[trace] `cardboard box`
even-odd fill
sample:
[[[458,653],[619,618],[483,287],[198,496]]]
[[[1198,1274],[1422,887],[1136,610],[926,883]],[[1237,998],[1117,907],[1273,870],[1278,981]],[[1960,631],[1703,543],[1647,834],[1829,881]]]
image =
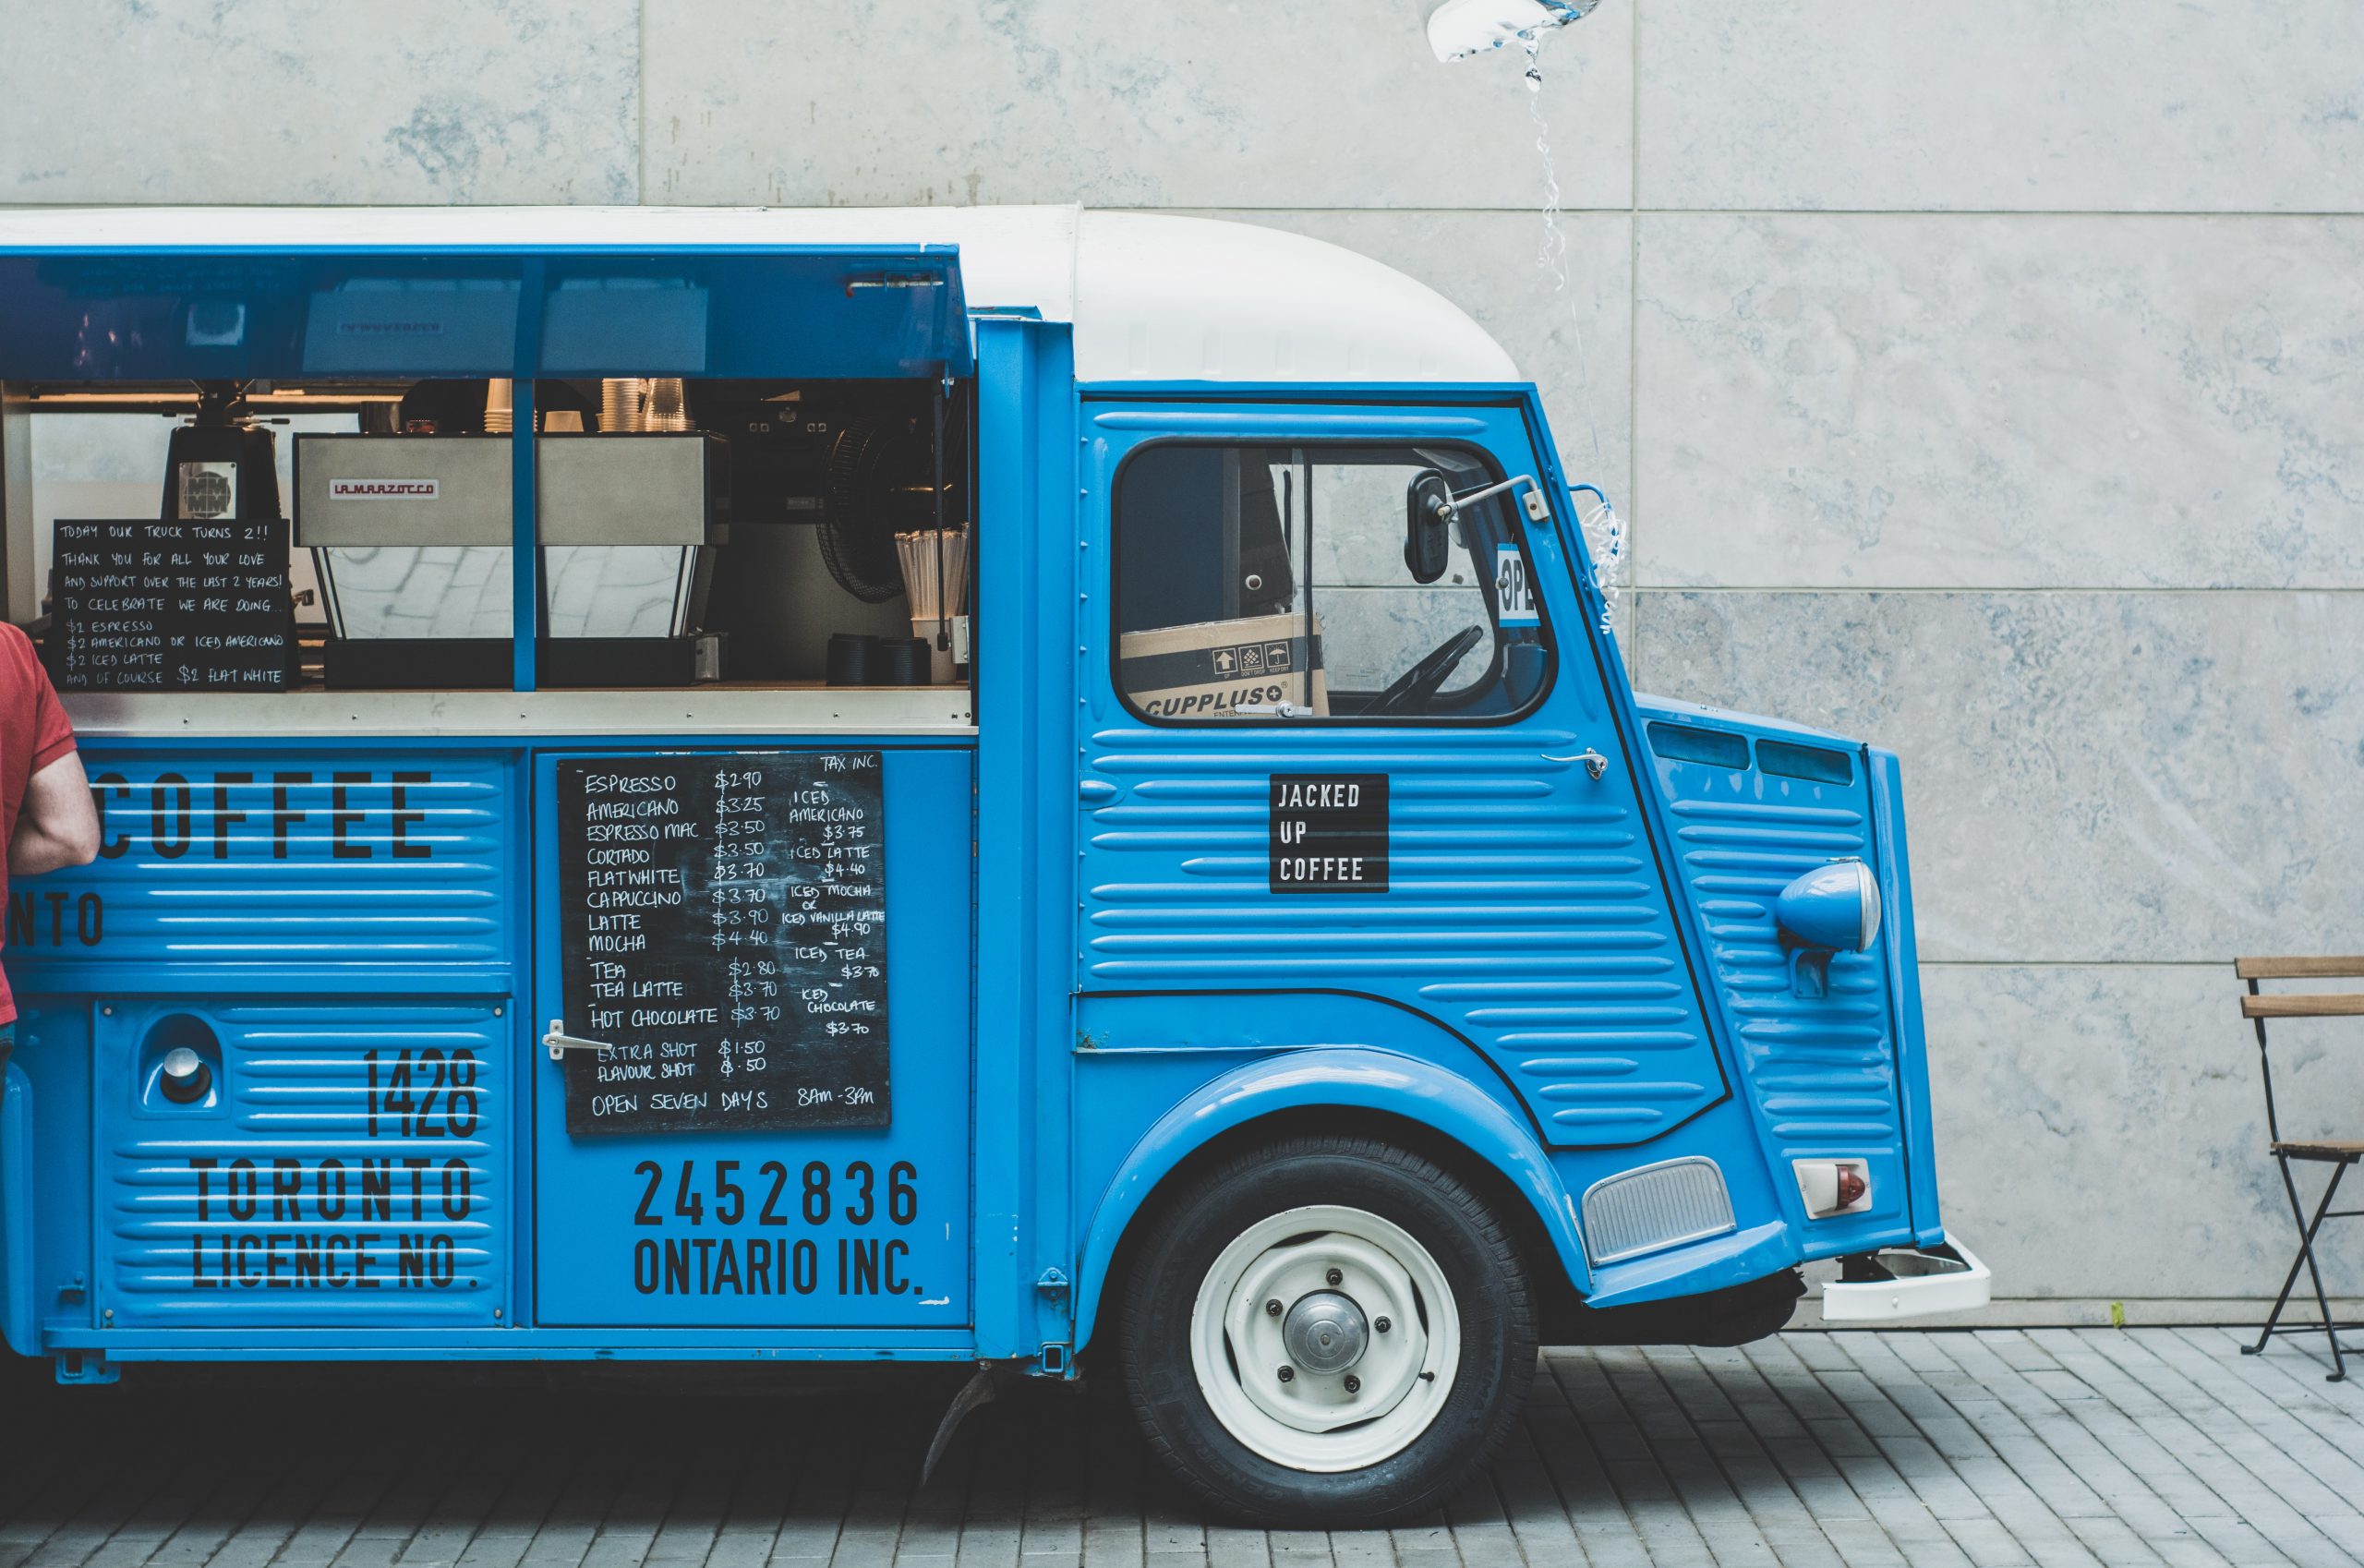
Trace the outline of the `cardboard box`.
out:
[[[1238,706],[1265,706],[1286,703],[1327,717],[1326,685],[1321,665],[1319,618],[1309,639],[1305,616],[1283,614],[1183,625],[1122,634],[1119,640],[1117,686],[1140,712],[1155,718],[1182,720],[1229,718]]]

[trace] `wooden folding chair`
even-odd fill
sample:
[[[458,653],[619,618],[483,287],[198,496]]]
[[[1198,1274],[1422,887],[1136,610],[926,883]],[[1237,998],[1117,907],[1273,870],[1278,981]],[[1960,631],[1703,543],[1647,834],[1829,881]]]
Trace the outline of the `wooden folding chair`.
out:
[[[2345,1366],[2339,1331],[2359,1325],[2334,1323],[2315,1256],[2314,1240],[2325,1218],[2364,1216],[2364,1210],[2336,1211],[2330,1207],[2348,1168],[2364,1157],[2364,1140],[2284,1139],[2280,1131],[2272,1073],[2266,1025],[2269,1019],[2364,1016],[2364,993],[2260,993],[2260,980],[2364,978],[2364,956],[2249,957],[2236,959],[2237,975],[2247,982],[2248,994],[2241,1000],[2242,1016],[2252,1022],[2260,1050],[2271,1152],[2279,1165],[2299,1240],[2298,1250],[2256,1345],[2242,1346],[2243,1355],[2261,1352],[2274,1333],[2308,1332],[2311,1326],[2278,1324],[2303,1265],[2311,1279],[2334,1368],[2327,1381],[2344,1381]],[[2301,1201],[2292,1167],[2295,1160],[2331,1164],[2333,1172],[2310,1219]]]

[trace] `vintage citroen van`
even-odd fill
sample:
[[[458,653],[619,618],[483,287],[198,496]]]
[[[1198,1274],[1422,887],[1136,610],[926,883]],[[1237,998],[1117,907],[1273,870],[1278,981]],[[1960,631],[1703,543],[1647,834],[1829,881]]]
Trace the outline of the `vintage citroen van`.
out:
[[[1384,1522],[1431,1507],[1486,1462],[1521,1410],[1541,1343],[1748,1340],[1789,1320],[1807,1262],[1839,1260],[1823,1316],[1871,1320],[1980,1305],[1988,1276],[1939,1216],[1899,764],[1872,743],[1631,691],[1536,388],[1469,318],[1424,285],[1341,248],[1252,226],[1070,211],[148,210],[0,213],[0,589],[65,689],[104,826],[98,861],[9,887],[6,954],[21,1016],[0,1110],[0,1334],[78,1382],[155,1360],[930,1360],[1123,1382],[1152,1449],[1213,1503],[1258,1520]]]

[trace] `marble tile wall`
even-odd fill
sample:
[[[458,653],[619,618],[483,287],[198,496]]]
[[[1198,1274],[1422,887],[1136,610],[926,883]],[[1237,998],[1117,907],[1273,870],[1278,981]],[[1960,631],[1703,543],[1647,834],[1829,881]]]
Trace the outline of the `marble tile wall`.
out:
[[[1645,688],[1817,723],[1896,746],[1907,766],[1933,1060],[1951,1212],[2001,1267],[2001,1291],[2034,1300],[2256,1297],[2277,1279],[2285,1236],[2256,1119],[2253,1049],[2235,1016],[2229,959],[2250,949],[2364,949],[2364,701],[2353,650],[2364,645],[2364,12],[2348,0],[1996,0],[1966,8],[1871,0],[1613,0],[1543,52],[1544,90],[1530,97],[1508,56],[1437,67],[1417,36],[1429,0],[1196,0],[1115,8],[1088,0],[602,0],[333,6],[308,0],[14,0],[0,56],[0,201],[886,203],[1059,200],[1202,211],[1296,229],[1371,253],[1470,309],[1541,385],[1569,467],[1607,484],[1634,528],[1626,648]],[[1568,223],[1570,294],[1536,265],[1541,175],[1531,110],[1548,119]],[[2336,1025],[2295,1039],[2318,1106],[2363,1104]]]
[[[561,7],[523,0],[408,0],[398,6],[330,4],[318,0],[233,0],[201,5],[172,0],[12,0],[0,17],[0,203],[518,203],[633,201],[639,196],[640,6],[636,0],[570,0]]]
[[[650,8],[645,57],[647,200],[829,205],[1070,201],[1100,206],[1231,206],[1290,210],[1520,207],[1535,194],[1528,103],[1505,59],[1485,71],[1441,71],[1421,39],[1429,0],[1196,0],[1112,7],[1101,0],[833,0],[782,6],[774,0],[679,0]],[[1549,61],[1565,141],[1593,150],[1570,163],[1562,183],[1568,206],[1629,206],[1633,11],[1609,6],[1588,45]]]
[[[1996,1272],[1998,1293],[2019,1297],[2127,1302],[2138,1317],[2144,1298],[2222,1303],[2218,1315],[2254,1322],[2262,1312],[2234,1303],[2276,1291],[2296,1243],[2274,1164],[2260,1156],[2267,1140],[2254,1041],[2235,1015],[2228,966],[2049,964],[1925,967],[1924,976],[1934,1094],[1938,1104],[1938,1168],[1948,1219]],[[2290,1132],[2355,1137],[2352,1108],[2364,1104],[2364,1045],[2348,1019],[2276,1025],[2276,1073]],[[2327,1287],[2337,1297],[2364,1295],[2364,1248],[2340,1242],[2324,1249]]]
[[[1651,213],[1639,220],[1639,484],[1651,523],[1643,580],[1657,585],[1771,587],[2354,588],[2364,580],[2364,224],[2342,218]]]
[[[1637,183],[1645,206],[1683,209],[2158,212],[2169,211],[2310,212],[2354,211],[2364,197],[2364,10],[2340,0],[1986,0],[1976,6],[1924,6],[1885,0],[1751,0],[1746,6],[1640,0]]]

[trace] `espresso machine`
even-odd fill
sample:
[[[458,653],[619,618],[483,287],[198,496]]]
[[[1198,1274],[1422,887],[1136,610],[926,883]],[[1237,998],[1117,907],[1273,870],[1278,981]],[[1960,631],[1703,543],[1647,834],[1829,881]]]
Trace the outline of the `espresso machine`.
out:
[[[297,545],[313,551],[331,627],[324,669],[329,685],[344,688],[507,686],[512,668],[513,434],[402,432],[298,436],[296,442]],[[698,635],[716,549],[728,539],[728,449],[722,439],[695,429],[541,433],[533,441],[544,635],[537,658],[545,684],[582,686],[684,685],[719,674],[715,645]]]

